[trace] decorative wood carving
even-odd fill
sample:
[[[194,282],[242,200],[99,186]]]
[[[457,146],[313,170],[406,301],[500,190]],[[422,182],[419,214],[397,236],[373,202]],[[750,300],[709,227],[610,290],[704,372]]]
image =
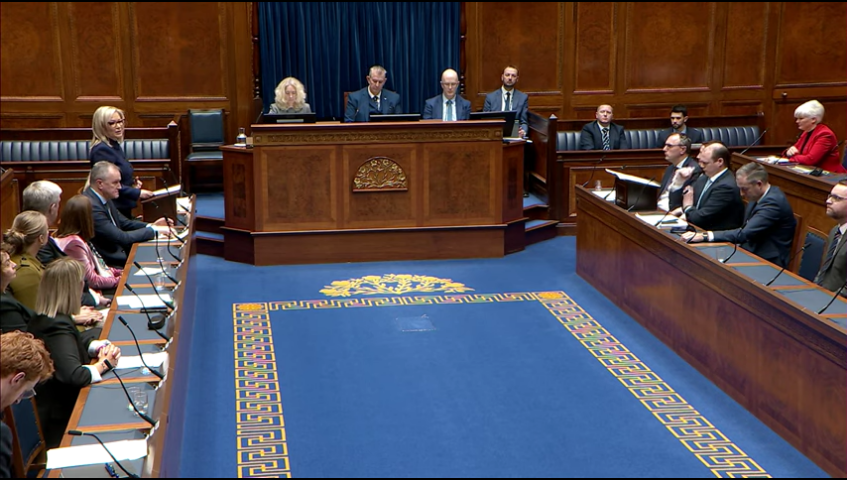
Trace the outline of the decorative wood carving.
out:
[[[384,157],[373,157],[359,167],[353,181],[354,185],[353,192],[396,191],[408,191],[408,182],[405,172],[399,164],[390,158]]]

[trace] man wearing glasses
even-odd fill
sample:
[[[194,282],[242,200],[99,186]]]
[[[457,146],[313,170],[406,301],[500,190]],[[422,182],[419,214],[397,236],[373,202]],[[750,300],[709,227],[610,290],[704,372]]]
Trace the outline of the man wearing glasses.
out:
[[[702,171],[696,159],[690,156],[691,140],[687,135],[674,133],[669,136],[663,147],[666,161],[670,164],[666,169],[663,176],[658,203],[658,208],[667,211],[681,207],[682,203],[670,202],[670,193],[672,185],[676,185],[674,190],[683,188],[691,184],[698,178]],[[690,172],[685,179],[680,172]]]
[[[845,248],[845,233],[847,233],[847,183],[843,180],[834,186],[826,202],[826,215],[836,220],[837,224],[829,233],[824,261],[815,279],[815,283],[833,292],[841,289],[841,296],[847,296],[847,288],[843,288],[847,280],[847,248]]]
[[[426,100],[422,119],[433,119],[447,121],[468,120],[470,116],[471,103],[457,94],[459,84],[457,71],[451,69],[447,69],[442,73],[441,80],[442,94]]]
[[[741,167],[736,173],[735,178],[742,197],[747,200],[743,225],[737,229],[718,231],[710,231],[703,233],[687,232],[681,238],[690,243],[696,243],[701,241],[734,243],[768,261],[782,267],[786,267],[790,259],[791,249],[796,226],[796,221],[789,203],[783,192],[777,187],[769,184],[767,172],[761,164],[751,162]]]
[[[14,331],[0,335],[0,412],[22,400],[30,398],[36,394],[34,389],[36,385],[52,376],[54,369],[50,356],[42,341],[35,339],[31,334],[20,331]],[[0,478],[11,478],[12,454],[12,433],[8,426],[0,421]]]

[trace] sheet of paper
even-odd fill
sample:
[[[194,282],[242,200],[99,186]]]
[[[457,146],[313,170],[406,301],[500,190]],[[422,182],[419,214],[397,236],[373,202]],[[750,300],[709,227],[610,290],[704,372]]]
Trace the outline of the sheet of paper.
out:
[[[153,267],[145,267],[140,270],[136,271],[134,275],[137,276],[152,276],[160,274],[164,271],[160,266],[155,266]]]
[[[121,356],[118,361],[117,369],[123,369],[140,368],[144,367],[140,356]],[[147,353],[143,354],[144,359],[148,366],[152,368],[157,368],[163,364],[168,356],[168,352],[160,352],[156,353]]]
[[[614,189],[603,189],[599,190],[592,190],[592,193],[597,196],[610,202],[614,202],[616,194]]]
[[[660,184],[645,178],[627,174],[609,169],[605,169],[607,173],[611,174],[619,178],[619,179],[645,185],[648,185],[656,187],[661,187]]]
[[[765,162],[769,164],[782,164],[791,163],[790,159],[782,157],[776,156],[770,156],[766,157],[758,157],[758,160]]]
[[[146,309],[167,308],[158,295],[152,294],[148,294],[146,295],[137,295],[121,296],[116,299],[120,307],[135,309],[145,308]],[[172,301],[170,295],[166,293],[162,293],[161,295],[164,300],[170,302]]]
[[[174,185],[167,188],[159,189],[152,192],[154,197],[168,195],[178,193],[181,189],[181,185]]]
[[[101,444],[91,444],[52,449],[47,451],[47,470],[112,462],[113,461]],[[133,460],[146,457],[148,448],[146,439],[137,439],[105,443],[108,449],[119,461],[126,460]]]
[[[805,174],[812,172],[814,168],[801,165],[797,165],[789,168],[802,173],[807,173]]]
[[[688,225],[686,221],[672,215],[656,214],[644,214],[636,213],[636,217],[648,224],[662,228],[686,227]],[[662,224],[659,224],[660,220]]]
[[[190,211],[191,206],[191,202],[189,197],[181,197],[176,199],[177,208],[182,211],[186,212]]]

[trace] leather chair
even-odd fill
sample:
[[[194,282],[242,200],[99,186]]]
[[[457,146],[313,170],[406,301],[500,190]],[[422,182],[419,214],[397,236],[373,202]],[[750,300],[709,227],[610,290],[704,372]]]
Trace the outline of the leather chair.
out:
[[[185,189],[192,193],[201,183],[205,186],[221,189],[223,185],[222,178],[223,171],[222,160],[222,153],[219,148],[225,144],[224,127],[224,109],[198,110],[191,109],[188,114],[190,133],[190,144],[191,152],[186,158],[187,174],[185,178]]]
[[[805,241],[811,245],[803,251],[798,274],[805,279],[813,282],[823,262],[828,235],[825,233],[811,227],[807,227],[805,237]]]
[[[4,421],[12,431],[13,442],[12,455],[12,476],[18,478],[27,478],[30,470],[43,469],[45,465],[35,462],[40,459],[46,449],[46,446],[41,429],[34,398],[30,398],[13,405],[5,410]]]

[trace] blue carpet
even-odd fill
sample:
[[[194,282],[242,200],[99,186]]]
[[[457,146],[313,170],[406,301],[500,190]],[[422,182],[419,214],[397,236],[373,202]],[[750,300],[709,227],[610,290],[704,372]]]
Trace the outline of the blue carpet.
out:
[[[197,208],[197,215],[202,216],[221,219],[225,218],[224,201],[223,193],[199,193],[196,198]]]
[[[498,476],[589,476],[714,477],[713,473],[693,454],[538,302],[271,311],[270,318],[291,472],[295,476]],[[182,477],[238,475],[232,303],[326,299],[319,291],[337,280],[376,275],[410,273],[451,279],[475,290],[468,294],[561,291],[567,294],[771,476],[826,477],[825,473],[758,421],[575,274],[574,238],[560,237],[502,259],[266,267],[254,267],[198,256],[200,298],[189,380],[189,411],[202,413],[186,417]]]

